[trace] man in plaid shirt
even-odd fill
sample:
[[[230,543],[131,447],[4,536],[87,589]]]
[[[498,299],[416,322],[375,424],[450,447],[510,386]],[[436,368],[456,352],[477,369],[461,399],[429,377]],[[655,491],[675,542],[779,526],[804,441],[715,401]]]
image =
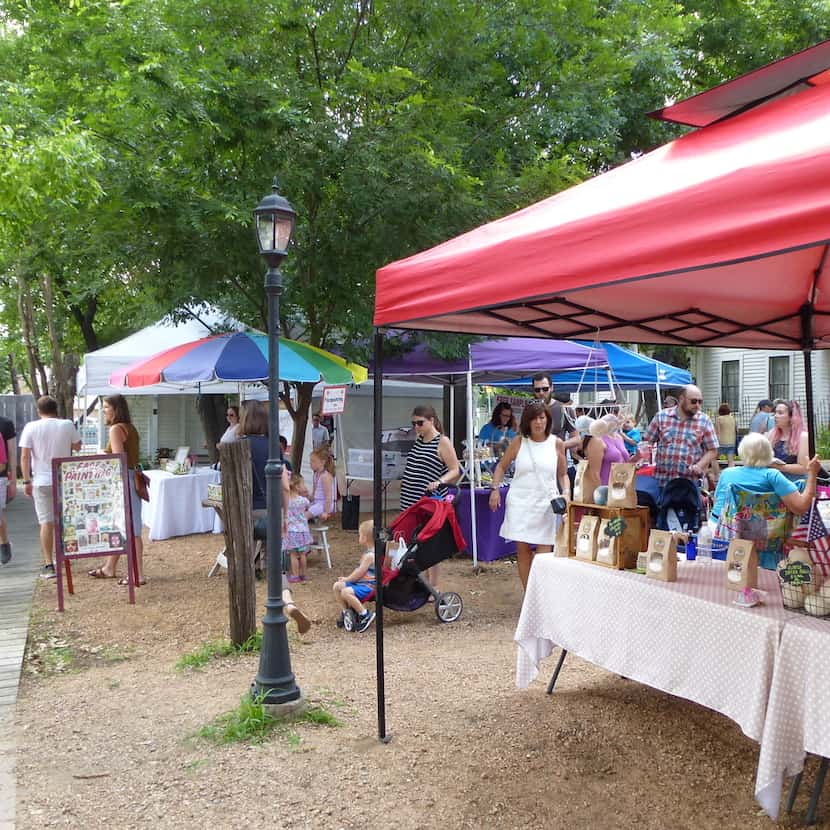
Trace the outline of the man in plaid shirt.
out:
[[[697,386],[689,385],[680,393],[677,406],[659,411],[649,425],[642,439],[657,446],[655,478],[661,488],[671,479],[681,477],[697,480],[703,476],[711,463],[717,458],[719,444],[713,424],[707,415],[700,410],[703,400],[701,391]]]

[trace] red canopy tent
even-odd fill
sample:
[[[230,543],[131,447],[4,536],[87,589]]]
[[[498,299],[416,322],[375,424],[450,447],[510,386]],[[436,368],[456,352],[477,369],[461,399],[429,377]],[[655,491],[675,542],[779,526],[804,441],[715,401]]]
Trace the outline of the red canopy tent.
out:
[[[825,265],[830,234],[830,72],[830,41],[660,112],[662,118],[721,115],[720,119],[622,166],[536,204],[411,257],[385,266],[377,272],[375,325],[513,336],[587,337],[643,343],[808,349],[830,345],[830,292],[821,290],[827,279]],[[800,74],[805,67],[814,74],[804,79]]]
[[[830,291],[827,262],[830,221],[830,40],[653,114],[658,118],[701,127],[635,160],[538,203],[406,259],[386,265],[377,272],[374,325],[496,335],[613,340],[684,345],[803,349],[805,356],[807,402],[813,447],[811,349],[830,347]],[[378,635],[379,733],[385,735],[382,681],[382,627]],[[375,425],[379,431],[382,389],[375,388]],[[376,366],[380,363],[381,337],[376,336]]]

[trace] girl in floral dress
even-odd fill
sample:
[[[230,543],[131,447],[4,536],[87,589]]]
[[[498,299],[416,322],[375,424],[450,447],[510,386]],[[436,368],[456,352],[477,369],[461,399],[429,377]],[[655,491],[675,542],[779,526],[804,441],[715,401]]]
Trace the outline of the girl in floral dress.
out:
[[[310,517],[308,491],[301,475],[294,473],[291,477],[289,487],[289,497],[287,509],[286,532],[283,541],[283,549],[290,554],[291,565],[288,580],[289,584],[307,581],[306,568],[307,553],[312,540],[312,536],[309,529],[308,521]]]

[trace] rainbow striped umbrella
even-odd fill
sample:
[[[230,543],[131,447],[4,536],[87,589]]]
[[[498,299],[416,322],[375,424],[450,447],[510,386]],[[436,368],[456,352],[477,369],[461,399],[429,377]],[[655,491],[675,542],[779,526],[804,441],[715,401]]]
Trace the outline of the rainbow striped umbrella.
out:
[[[249,382],[266,381],[268,377],[268,336],[258,332],[238,332],[215,335],[176,346],[139,361],[110,376],[110,385],[133,388],[160,383],[204,383],[214,381]],[[332,353],[310,345],[285,338],[279,338],[279,380],[333,384],[361,383],[367,379],[369,373],[365,367],[351,363]]]

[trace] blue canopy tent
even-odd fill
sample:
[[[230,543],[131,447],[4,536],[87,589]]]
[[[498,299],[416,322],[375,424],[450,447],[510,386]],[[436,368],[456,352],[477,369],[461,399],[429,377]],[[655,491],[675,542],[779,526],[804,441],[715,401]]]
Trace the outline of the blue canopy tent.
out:
[[[687,371],[636,352],[624,348],[613,343],[593,344],[583,341],[578,341],[582,345],[599,347],[604,350],[607,356],[608,367],[588,367],[584,369],[566,370],[553,373],[552,381],[557,391],[577,391],[581,388],[636,390],[656,388],[659,396],[661,386],[680,387],[692,383],[691,374]],[[530,378],[520,378],[500,384],[507,386],[530,385]]]

